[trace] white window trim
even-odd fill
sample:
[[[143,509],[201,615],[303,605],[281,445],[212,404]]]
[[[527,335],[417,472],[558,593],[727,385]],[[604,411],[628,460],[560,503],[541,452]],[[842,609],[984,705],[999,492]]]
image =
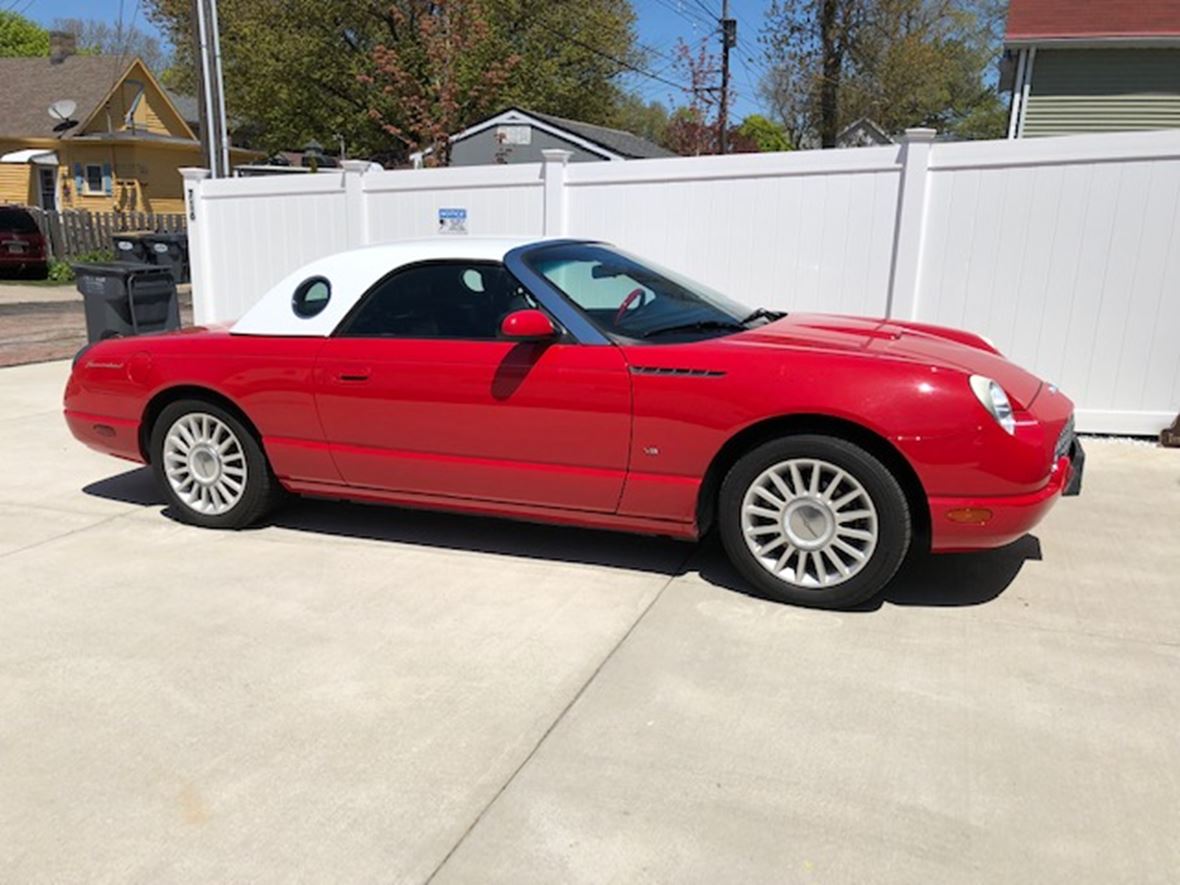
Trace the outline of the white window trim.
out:
[[[103,167],[101,163],[93,164],[84,164],[83,171],[83,182],[84,186],[83,191],[83,195],[105,195],[105,191],[103,185]],[[92,189],[90,183],[90,169],[97,169],[98,173],[99,185],[98,189]]]

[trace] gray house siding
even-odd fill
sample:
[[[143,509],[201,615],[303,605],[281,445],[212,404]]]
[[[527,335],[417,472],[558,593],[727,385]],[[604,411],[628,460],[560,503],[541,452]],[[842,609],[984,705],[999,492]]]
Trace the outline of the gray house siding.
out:
[[[527,127],[531,130],[529,144],[500,144],[497,138],[498,127],[492,126],[453,143],[451,149],[451,166],[489,165],[499,162],[512,163],[536,163],[542,161],[542,151],[548,149],[562,149],[572,152],[571,162],[586,161],[601,161],[608,158],[603,155],[593,153],[560,137],[532,126]],[[511,128],[522,127],[527,124],[511,124]],[[502,156],[502,160],[497,159],[498,154]]]
[[[1026,137],[1111,131],[1146,130],[1180,127],[1180,49],[1096,49],[1092,48],[1062,49],[1040,48],[1036,52],[1022,134]]]

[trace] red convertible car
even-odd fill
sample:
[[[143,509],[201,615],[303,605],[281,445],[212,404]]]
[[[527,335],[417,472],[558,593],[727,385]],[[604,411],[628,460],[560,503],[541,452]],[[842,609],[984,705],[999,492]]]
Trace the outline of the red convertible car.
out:
[[[838,607],[858,603],[884,588],[913,544],[938,552],[997,547],[1026,534],[1061,495],[1079,491],[1083,458],[1066,396],[1005,359],[988,341],[967,332],[903,322],[751,309],[663,268],[597,241],[442,238],[364,248],[316,260],[278,284],[231,326],[105,340],[79,353],[64,396],[65,416],[73,435],[94,449],[151,465],[176,516],[212,528],[239,528],[257,521],[289,493],[452,510],[694,539],[715,526],[736,568],[761,592],[794,603]]]

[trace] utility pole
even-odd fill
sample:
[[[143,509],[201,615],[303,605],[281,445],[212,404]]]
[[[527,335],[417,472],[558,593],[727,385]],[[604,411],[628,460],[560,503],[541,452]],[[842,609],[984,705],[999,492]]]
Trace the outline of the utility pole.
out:
[[[721,154],[727,154],[729,146],[728,142],[729,84],[729,59],[730,51],[736,44],[736,19],[729,18],[729,0],[722,0],[722,15],[720,20],[722,43],[721,89],[719,111],[719,145]]]
[[[212,177],[216,178],[229,176],[229,148],[226,121],[216,0],[192,0],[192,18],[200,117],[200,138],[203,152]]]

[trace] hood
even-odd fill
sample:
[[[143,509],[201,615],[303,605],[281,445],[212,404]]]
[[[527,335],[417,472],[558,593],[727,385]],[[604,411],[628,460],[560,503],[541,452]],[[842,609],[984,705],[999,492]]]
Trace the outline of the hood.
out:
[[[988,341],[970,332],[931,325],[901,321],[819,314],[792,314],[782,319],[723,340],[744,346],[774,346],[838,352],[859,351],[924,365],[931,365],[989,377],[998,382],[1019,407],[1028,408],[1043,385],[1040,379],[1004,358]]]

